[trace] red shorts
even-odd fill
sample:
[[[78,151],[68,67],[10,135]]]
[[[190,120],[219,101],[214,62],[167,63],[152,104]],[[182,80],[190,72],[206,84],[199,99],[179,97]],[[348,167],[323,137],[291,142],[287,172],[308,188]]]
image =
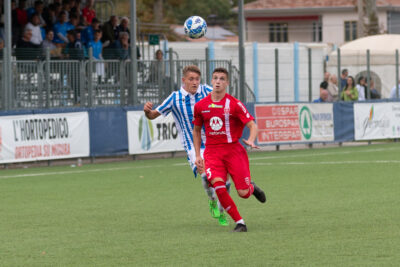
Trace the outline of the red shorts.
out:
[[[251,181],[250,173],[249,164],[247,153],[243,146],[238,142],[235,143],[206,146],[204,153],[205,168],[207,176],[209,182],[215,178],[222,178],[226,183],[227,177],[227,173],[230,174],[237,190],[243,190],[248,189]]]

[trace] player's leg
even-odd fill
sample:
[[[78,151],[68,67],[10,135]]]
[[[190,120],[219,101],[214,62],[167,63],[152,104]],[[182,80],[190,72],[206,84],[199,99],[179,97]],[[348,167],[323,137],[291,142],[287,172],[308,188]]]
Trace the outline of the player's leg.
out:
[[[219,224],[224,226],[228,226],[229,224],[226,214],[224,212],[224,208],[221,204],[219,200],[218,202],[218,206],[220,211],[220,217],[218,218],[219,222]],[[226,183],[226,187],[228,194],[230,194],[230,190],[231,184],[230,177],[229,174]]]
[[[246,152],[242,145],[238,144],[231,148],[231,158],[227,164],[228,170],[231,175],[234,182],[239,196],[243,198],[249,198],[252,194],[262,203],[266,202],[266,197],[264,192],[256,185],[251,180],[249,165],[248,157]]]

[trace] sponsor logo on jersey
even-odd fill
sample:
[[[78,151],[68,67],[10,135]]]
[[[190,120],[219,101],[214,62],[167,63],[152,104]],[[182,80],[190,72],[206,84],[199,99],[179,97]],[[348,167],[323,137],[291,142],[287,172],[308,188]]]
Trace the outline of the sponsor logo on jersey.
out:
[[[237,102],[237,103],[244,113],[247,113],[247,110],[246,109],[241,102]]]
[[[217,105],[213,103],[209,105],[208,108],[223,108],[223,106],[221,105]]]
[[[210,126],[214,131],[218,131],[222,128],[223,124],[222,120],[219,117],[215,116],[210,119]]]

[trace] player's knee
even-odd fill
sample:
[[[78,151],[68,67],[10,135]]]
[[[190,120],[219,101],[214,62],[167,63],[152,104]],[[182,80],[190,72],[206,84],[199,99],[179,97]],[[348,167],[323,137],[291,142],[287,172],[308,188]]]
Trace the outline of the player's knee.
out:
[[[241,198],[249,198],[251,194],[249,194],[250,190],[251,189],[243,189],[245,190],[240,189],[242,190],[237,190],[238,194]]]
[[[216,177],[218,178],[214,178],[210,181],[211,185],[215,186],[214,185],[215,183],[220,182],[224,183],[225,184],[224,180],[222,178]]]

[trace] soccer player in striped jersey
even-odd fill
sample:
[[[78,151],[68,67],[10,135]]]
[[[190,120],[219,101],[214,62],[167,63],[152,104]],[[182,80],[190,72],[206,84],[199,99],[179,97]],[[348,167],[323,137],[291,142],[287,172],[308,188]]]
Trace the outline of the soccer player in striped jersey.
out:
[[[235,203],[228,193],[225,184],[228,172],[229,173],[235,185],[239,196],[243,198],[249,198],[252,194],[262,203],[266,202],[266,197],[264,192],[251,181],[248,156],[243,146],[239,143],[244,127],[248,127],[250,131],[248,140],[243,139],[244,143],[252,148],[258,148],[254,142],[257,135],[257,127],[252,116],[241,102],[232,96],[226,93],[226,89],[229,84],[228,75],[228,71],[223,68],[216,68],[212,75],[212,79],[213,91],[205,98],[195,104],[194,113],[194,127],[193,134],[196,157],[195,163],[198,167],[206,170],[208,180],[213,186],[221,204],[236,223],[235,232],[247,232],[247,228],[244,221],[239,213]],[[200,154],[201,142],[201,131],[205,128],[206,140],[206,147],[203,155]]]
[[[152,120],[161,115],[167,116],[171,111],[183,146],[187,153],[187,158],[196,178],[198,172],[202,178],[202,184],[209,199],[209,206],[212,217],[218,218],[220,224],[226,226],[228,222],[223,208],[218,201],[213,187],[209,186],[209,183],[203,169],[196,167],[195,162],[196,157],[195,152],[192,133],[193,129],[193,124],[194,104],[207,96],[213,89],[207,85],[200,85],[201,70],[196,65],[188,65],[183,70],[182,86],[179,91],[175,91],[168,96],[160,106],[153,110],[153,105],[151,102],[147,102],[144,106],[144,112],[147,118]],[[200,152],[204,153],[205,135],[203,130]],[[230,183],[228,179],[226,186],[229,190]]]

